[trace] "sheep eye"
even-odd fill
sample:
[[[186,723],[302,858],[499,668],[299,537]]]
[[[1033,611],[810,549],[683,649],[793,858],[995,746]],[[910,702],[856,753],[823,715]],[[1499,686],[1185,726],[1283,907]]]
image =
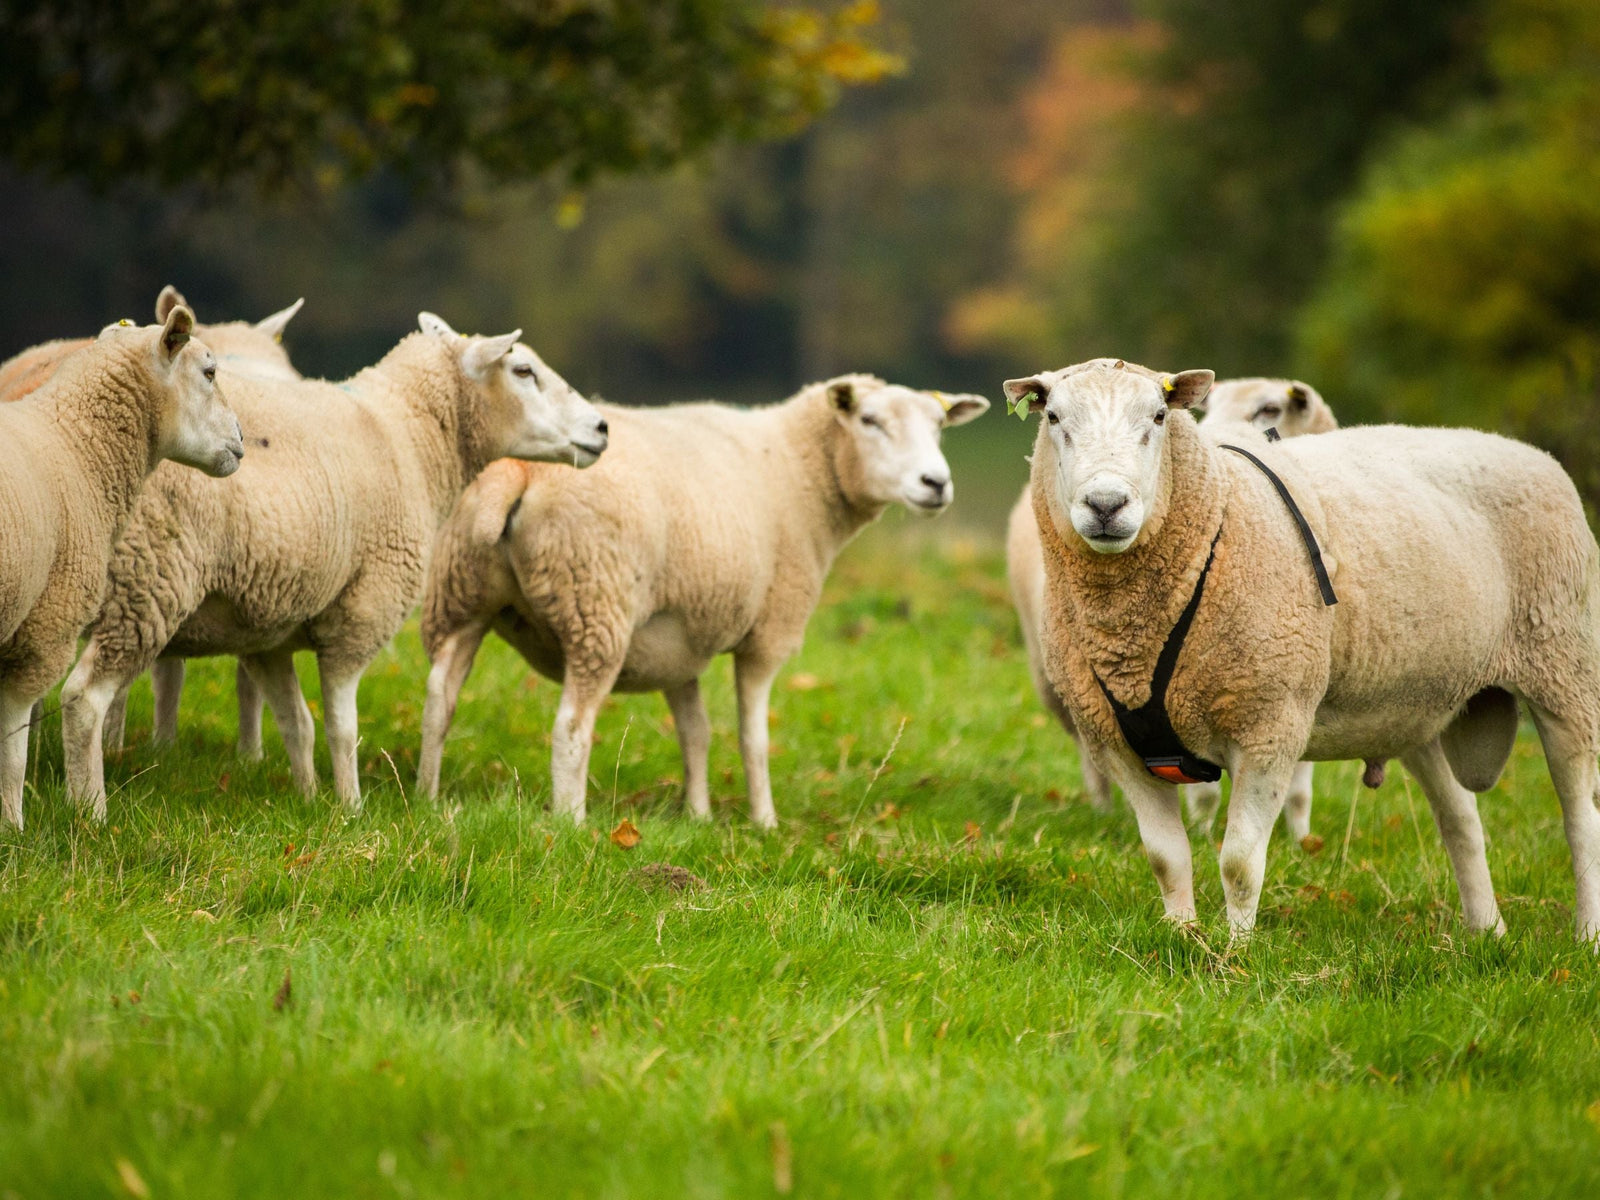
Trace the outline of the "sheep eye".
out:
[[[863,414],[860,418],[862,425],[870,428],[883,429],[882,423],[875,417],[869,414]]]
[[[206,366],[203,371],[204,377],[209,381],[214,381],[216,374],[216,366]]]
[[[517,364],[512,367],[512,372],[515,376],[523,378],[531,378],[534,374],[534,370],[531,365],[525,364]]]
[[[1166,410],[1159,410],[1154,417],[1154,423],[1157,427],[1163,425],[1165,420],[1166,414]]]
[[[1059,425],[1059,416],[1053,411],[1047,410],[1046,416],[1050,425]]]
[[[1281,408],[1276,405],[1269,405],[1261,409],[1257,416],[1263,416],[1269,418],[1277,418],[1281,413]]]

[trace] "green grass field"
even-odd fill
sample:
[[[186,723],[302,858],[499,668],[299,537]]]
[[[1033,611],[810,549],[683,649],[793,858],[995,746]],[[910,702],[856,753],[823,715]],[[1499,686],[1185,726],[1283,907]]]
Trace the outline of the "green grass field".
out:
[[[586,829],[546,815],[548,732],[558,693],[497,642],[482,653],[449,743],[443,805],[409,796],[426,664],[412,630],[373,666],[362,689],[365,815],[345,821],[330,798],[296,798],[275,733],[261,766],[233,761],[232,664],[192,664],[178,747],[148,751],[149,687],[137,689],[106,826],[87,825],[63,804],[58,723],[45,726],[25,833],[0,833],[0,1197],[563,1196],[1600,1196],[1600,966],[1572,940],[1570,861],[1537,743],[1526,737],[1485,809],[1492,867],[1511,935],[1498,943],[1463,936],[1449,867],[1421,796],[1396,767],[1380,793],[1357,792],[1357,767],[1323,769],[1313,821],[1326,846],[1315,857],[1275,840],[1257,938],[1228,953],[1214,854],[1199,847],[1200,928],[1167,926],[1129,814],[1099,817],[1082,801],[1074,754],[1032,697],[998,557],[960,544],[907,549],[914,526],[894,520],[850,549],[775,696],[773,775],[782,829],[760,837],[745,822],[727,664],[710,677],[716,821],[697,827],[680,817],[677,750],[660,697],[616,698],[600,719]],[[674,891],[650,865],[681,866],[705,884]],[[631,850],[607,836],[625,818],[643,835]]]

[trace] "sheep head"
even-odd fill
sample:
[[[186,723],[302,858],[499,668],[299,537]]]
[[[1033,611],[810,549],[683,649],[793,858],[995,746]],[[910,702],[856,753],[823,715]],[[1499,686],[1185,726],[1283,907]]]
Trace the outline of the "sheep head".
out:
[[[98,340],[126,346],[134,373],[155,419],[155,457],[169,459],[216,477],[232,475],[239,467],[244,450],[240,426],[216,382],[216,357],[209,347],[194,337],[195,320],[190,309],[181,303],[168,306],[167,314],[160,325],[138,326],[126,320],[103,329]]]
[[[842,456],[836,461],[842,485],[853,502],[869,508],[899,502],[914,511],[929,514],[941,513],[953,499],[951,472],[939,446],[942,429],[972,421],[988,409],[990,403],[981,396],[917,390],[864,375],[848,375],[828,381],[822,386],[842,433]]]
[[[1294,380],[1259,378],[1242,378],[1217,383],[1205,400],[1205,422],[1244,422],[1262,431],[1275,427],[1282,437],[1290,437],[1329,431],[1338,425],[1324,399],[1308,384]]]
[[[1132,547],[1145,523],[1160,486],[1169,412],[1189,409],[1205,398],[1215,378],[1210,370],[1190,370],[1168,375],[1119,360],[1100,359],[1044,374],[1006,381],[1004,388],[1009,403],[1018,410],[1045,415],[1033,461],[1034,486],[1044,492],[1057,529],[1065,536],[1069,525],[1094,552],[1117,555]]]
[[[433,313],[420,313],[418,322],[423,332],[444,342],[458,357],[465,383],[464,401],[477,410],[473,424],[482,431],[486,460],[503,457],[537,461],[568,462],[580,468],[595,463],[608,444],[608,425],[597,409],[520,340],[521,331],[490,337],[460,335]]]

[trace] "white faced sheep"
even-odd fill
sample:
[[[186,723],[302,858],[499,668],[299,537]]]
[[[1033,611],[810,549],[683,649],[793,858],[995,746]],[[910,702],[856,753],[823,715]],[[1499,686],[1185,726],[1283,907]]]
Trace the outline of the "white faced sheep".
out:
[[[554,810],[582,822],[593,725],[600,705],[611,691],[663,691],[674,717],[683,755],[688,810],[698,818],[710,817],[707,766],[709,724],[697,681],[715,655],[733,654],[743,758],[752,819],[761,828],[776,825],[768,768],[768,703],[779,667],[797,650],[834,557],[858,531],[896,501],[919,511],[940,512],[953,498],[949,468],[938,447],[941,429],[970,421],[989,407],[983,398],[917,391],[865,376],[847,376],[808,387],[781,405],[748,411],[701,403],[653,410],[603,407],[613,429],[613,446],[599,467],[583,476],[509,463],[497,463],[468,489],[441,538],[424,605],[423,638],[433,664],[428,683],[418,787],[429,796],[437,792],[444,739],[477,648],[492,627],[542,674],[563,683],[551,748]]]
[[[281,344],[283,330],[303,305],[303,299],[258,322],[196,323],[192,334],[212,351],[221,369],[266,378],[299,378]],[[69,355],[92,344],[93,338],[55,340],[29,348],[0,363],[0,404],[23,398],[47,381]],[[155,305],[156,323],[161,325],[178,305],[189,307],[180,292],[169,285],[160,292]]]
[[[1600,730],[1600,557],[1572,481],[1551,457],[1522,443],[1475,431],[1372,426],[1248,449],[1277,476],[1294,507],[1256,464],[1201,437],[1187,411],[1211,387],[1210,371],[1162,375],[1118,361],[1099,360],[1005,384],[1008,398],[1044,415],[1032,462],[1032,487],[1046,566],[1045,667],[1081,734],[1129,797],[1170,918],[1195,916],[1190,851],[1171,780],[1224,765],[1234,782],[1220,866],[1231,927],[1239,934],[1254,928],[1270,831],[1299,760],[1400,758],[1424,787],[1455,869],[1466,923],[1471,929],[1502,931],[1473,791],[1492,787],[1510,751],[1520,698],[1532,713],[1564,812],[1577,885],[1576,928],[1581,939],[1600,938],[1600,810],[1595,804]],[[1173,759],[1129,744],[1163,723],[1177,749]]]
[[[199,483],[199,472],[221,477],[237,471],[244,449],[238,423],[217,389],[215,357],[191,335],[193,315],[180,305],[157,327],[111,326],[26,398],[0,407],[0,749],[0,795],[4,819],[20,827],[31,706],[70,668],[79,636],[98,610],[112,549],[148,477],[163,458],[199,469],[179,472]]]
[[[213,353],[225,377],[236,374],[262,379],[300,379],[281,343],[284,330],[305,302],[301,299],[258,322],[196,323],[194,333]],[[90,345],[92,339],[66,339],[45,343],[22,352],[0,365],[0,404],[22,398],[46,382],[68,356]],[[159,659],[152,669],[155,698],[155,717],[152,740],[158,744],[174,740],[184,675],[183,659]],[[237,671],[236,684],[240,714],[239,754],[252,760],[261,758],[261,723],[262,697],[241,666]],[[123,746],[127,694],[125,690],[114,699],[105,720],[105,749],[116,750]],[[155,303],[156,322],[161,325],[178,305],[190,307],[180,292],[170,284],[162,289]]]
[[[283,332],[304,304],[303,298],[258,322],[239,321],[196,327],[217,354],[224,381],[235,374],[261,380],[297,380],[303,377],[292,364],[282,344]],[[178,715],[185,674],[185,660],[176,656],[157,659],[151,670],[154,699],[153,744],[165,744],[176,740]],[[235,684],[239,718],[238,754],[247,760],[258,760],[263,756],[262,729],[263,697],[241,662],[235,666]],[[118,750],[124,745],[127,693],[125,687],[113,701],[105,720],[104,743],[106,750]],[[159,322],[174,305],[187,302],[170,284],[157,296],[156,313]]]
[[[492,460],[507,455],[588,465],[606,448],[606,425],[600,414],[513,335],[464,338],[432,314],[421,314],[422,332],[408,336],[381,361],[343,383],[230,380],[230,393],[251,430],[252,458],[237,479],[209,494],[176,473],[159,473],[149,482],[112,560],[106,599],[82,657],[62,693],[68,790],[105,811],[101,721],[113,695],[159,656],[238,655],[266,696],[288,749],[294,781],[306,793],[315,789],[312,722],[295,677],[292,654],[306,648],[317,654],[336,792],[351,811],[359,807],[356,691],[365,666],[390,641],[420,594],[434,537],[468,481]]]
[[[1040,633],[1045,588],[1043,554],[1030,486],[1025,485],[1008,521],[1006,552],[1010,589],[1023,634],[1030,672],[1038,697],[1078,745],[1081,776],[1091,804],[1101,813],[1111,810],[1111,783],[1085,750],[1067,709],[1046,676]],[[1207,397],[1203,427],[1222,437],[1276,430],[1282,438],[1325,432],[1338,428],[1332,412],[1316,390],[1301,381],[1245,377],[1216,383]],[[1285,802],[1285,821],[1297,842],[1310,835],[1310,813],[1314,780],[1312,763],[1298,764]],[[1219,782],[1190,784],[1186,792],[1192,819],[1203,832],[1209,833],[1222,795]]]

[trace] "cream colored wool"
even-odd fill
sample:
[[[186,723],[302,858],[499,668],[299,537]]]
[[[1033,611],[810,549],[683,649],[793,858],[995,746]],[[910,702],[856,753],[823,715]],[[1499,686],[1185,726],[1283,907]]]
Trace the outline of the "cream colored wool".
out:
[[[705,403],[650,410],[603,407],[613,429],[614,445],[598,468],[581,476],[546,468],[497,463],[471,486],[444,531],[424,604],[423,639],[434,666],[429,678],[418,789],[436,794],[445,735],[477,648],[491,627],[543,674],[564,684],[553,737],[551,768],[555,811],[583,820],[588,757],[596,711],[610,691],[663,691],[672,710],[684,756],[687,808],[699,818],[710,814],[707,768],[709,726],[697,681],[715,656],[733,654],[740,715],[741,746],[753,822],[766,828],[776,824],[768,768],[767,712],[772,679],[799,647],[832,561],[852,536],[894,502],[935,512],[950,502],[949,469],[938,447],[940,429],[975,418],[989,406],[981,397],[918,392],[865,376],[848,376],[808,387],[784,404],[748,412]]]
[[[303,298],[256,323],[240,321],[197,326],[197,332],[215,352],[225,377],[237,374],[257,379],[296,380],[303,378],[290,361],[282,343],[283,331],[304,304]],[[175,657],[158,658],[151,671],[155,704],[151,741],[158,746],[176,740],[178,714],[185,674],[184,659]],[[239,715],[238,754],[249,761],[263,757],[262,728],[263,697],[242,664],[236,664],[236,691]],[[105,719],[103,740],[106,751],[118,751],[124,746],[127,694],[125,687],[112,702]],[[181,293],[168,284],[158,296],[155,308],[158,323],[177,305],[187,303]]]
[[[1261,431],[1274,427],[1282,438],[1330,432],[1339,427],[1333,412],[1317,390],[1299,380],[1251,377],[1219,381],[1205,399],[1205,414],[1200,424],[1207,428],[1230,422],[1246,423]]]
[[[1203,439],[1185,408],[1203,397],[1210,372],[1160,376],[1137,367],[1101,360],[1005,385],[1044,416],[1032,463],[1032,491],[1045,562],[1045,669],[1093,753],[1127,794],[1171,918],[1193,919],[1192,867],[1175,788],[1150,777],[1126,746],[1095,676],[1131,707],[1146,700],[1157,654],[1187,601],[1218,530],[1214,565],[1172,681],[1167,705],[1174,728],[1193,753],[1227,766],[1234,784],[1220,863],[1230,922],[1240,934],[1254,927],[1270,830],[1298,760],[1400,758],[1423,786],[1452,859],[1469,928],[1502,931],[1474,797],[1456,781],[1439,740],[1474,696],[1504,688],[1531,710],[1564,811],[1577,885],[1576,924],[1580,938],[1600,937],[1600,809],[1595,808],[1600,722],[1600,556],[1573,484],[1553,458],[1524,444],[1474,431],[1370,426],[1281,443],[1259,450],[1296,496],[1330,563],[1340,603],[1323,607],[1301,538],[1270,482],[1253,465]]]
[[[177,472],[158,472],[146,487],[112,561],[107,596],[85,652],[62,693],[68,789],[105,810],[101,722],[112,695],[163,654],[181,657],[239,655],[273,709],[299,788],[316,788],[311,717],[298,687],[291,654],[305,648],[317,654],[336,792],[349,808],[358,808],[356,688],[363,670],[395,634],[421,591],[434,536],[467,482],[490,461],[506,454],[587,464],[604,448],[605,426],[598,413],[512,335],[495,338],[463,338],[430,314],[421,315],[424,332],[411,334],[375,366],[343,383],[229,380],[230,390],[251,438],[251,458],[236,480],[208,492]]]
[[[224,486],[201,479],[200,470],[219,477],[236,471],[243,451],[238,423],[215,384],[215,357],[204,344],[191,338],[192,313],[179,305],[160,327],[113,326],[74,356],[26,399],[0,407],[0,690],[0,795],[4,819],[20,828],[31,707],[68,671],[81,633],[98,611],[113,546],[135,505],[145,480],[165,457],[200,469],[174,471],[197,485]]]
[[[1111,786],[1103,771],[1091,761],[1064,705],[1045,675],[1040,630],[1044,591],[1043,553],[1029,485],[1025,485],[1008,521],[1007,565],[1010,588],[1024,637],[1031,676],[1039,698],[1078,745],[1081,773],[1090,802],[1099,812],[1111,811]],[[1331,410],[1316,389],[1300,381],[1251,377],[1217,382],[1206,397],[1206,413],[1200,425],[1217,441],[1243,437],[1253,446],[1266,429],[1275,427],[1284,438],[1331,431],[1338,427]],[[1310,812],[1314,781],[1313,765],[1305,762],[1297,768],[1285,801],[1285,819],[1296,842],[1310,835]],[[1220,783],[1190,785],[1186,790],[1191,819],[1201,832],[1209,834],[1221,799]]]
[[[221,369],[265,378],[299,379],[281,344],[282,331],[304,303],[301,299],[283,310],[255,323],[241,321],[195,325],[193,334],[212,350]],[[61,339],[31,347],[0,363],[0,404],[23,398],[46,382],[69,355],[90,345],[94,339]],[[155,307],[157,324],[162,324],[173,309],[186,303],[181,294],[169,285],[159,295]]]

